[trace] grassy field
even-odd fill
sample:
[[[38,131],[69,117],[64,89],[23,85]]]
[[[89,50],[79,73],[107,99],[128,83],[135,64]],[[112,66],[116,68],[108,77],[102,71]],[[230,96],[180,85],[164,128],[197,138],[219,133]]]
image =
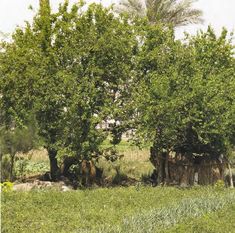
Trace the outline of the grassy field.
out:
[[[195,218],[188,219],[182,223],[178,224],[177,225],[169,229],[169,231],[164,232],[175,233],[183,232],[192,233],[198,232],[203,233],[231,233],[235,232],[235,205],[233,202],[233,204],[227,207],[223,208],[219,211],[213,212],[215,213],[205,214],[201,217],[195,219]]]
[[[143,233],[144,232],[198,232],[202,233],[207,232],[212,232],[217,233],[221,232],[231,233],[235,232],[235,190],[228,189],[207,187],[197,187],[189,189],[182,189],[167,187],[159,187],[155,188],[139,185],[133,187],[123,188],[108,188],[66,192],[45,191],[37,192],[11,192],[2,194],[2,232],[17,233],[23,232],[27,233],[36,232],[70,232],[72,233],[85,232],[115,233],[120,232],[126,233],[131,232]]]
[[[144,186],[141,182],[143,176],[147,176],[152,173],[153,167],[149,160],[149,152],[148,148],[140,149],[131,145],[127,142],[122,142],[117,148],[120,154],[125,155],[114,163],[101,159],[99,164],[104,170],[104,176],[114,178],[118,170],[121,175],[136,179],[135,186],[126,187],[104,188],[89,189],[66,192],[60,192],[53,189],[51,190],[24,192],[10,192],[1,194],[2,232],[11,233],[29,233],[33,232],[46,233],[117,233],[153,233],[157,232],[176,233],[186,232],[193,233],[235,233],[235,189],[225,189],[220,185],[216,187],[196,187],[189,189],[184,189],[169,187],[156,187]],[[26,162],[23,167],[25,176],[41,174],[49,169],[49,163],[47,154],[45,150],[39,150],[25,156]],[[21,164],[24,160],[19,160],[17,165],[19,170]],[[105,146],[110,146],[107,142]]]

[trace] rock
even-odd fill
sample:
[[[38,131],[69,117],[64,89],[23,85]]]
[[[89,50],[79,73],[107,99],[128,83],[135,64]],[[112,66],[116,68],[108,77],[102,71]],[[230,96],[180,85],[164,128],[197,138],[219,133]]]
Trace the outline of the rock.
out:
[[[16,191],[29,191],[33,189],[34,185],[33,183],[20,183],[22,184],[17,184],[13,186],[13,190]]]
[[[61,187],[61,191],[66,192],[67,191],[71,191],[71,188],[67,186],[64,185]]]
[[[73,189],[71,186],[66,185],[63,181],[57,182],[43,181],[39,180],[35,180],[32,182],[22,183],[18,184],[14,184],[13,189],[15,191],[23,191],[40,190],[51,190],[51,189],[59,191],[69,191]]]
[[[41,182],[40,185],[42,185],[44,187],[52,187],[53,186],[52,183],[53,182],[47,181],[43,182]]]

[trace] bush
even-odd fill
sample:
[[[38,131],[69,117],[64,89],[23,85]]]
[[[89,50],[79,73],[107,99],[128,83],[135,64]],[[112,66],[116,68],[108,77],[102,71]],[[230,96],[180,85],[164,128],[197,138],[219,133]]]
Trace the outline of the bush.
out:
[[[13,183],[8,181],[1,183],[0,186],[2,191],[5,192],[9,192],[13,190]]]
[[[46,172],[50,170],[48,161],[32,161],[34,160],[27,158],[23,158],[21,157],[16,160],[14,168],[15,175],[17,179],[23,180],[28,177],[26,176],[31,176],[45,173]]]

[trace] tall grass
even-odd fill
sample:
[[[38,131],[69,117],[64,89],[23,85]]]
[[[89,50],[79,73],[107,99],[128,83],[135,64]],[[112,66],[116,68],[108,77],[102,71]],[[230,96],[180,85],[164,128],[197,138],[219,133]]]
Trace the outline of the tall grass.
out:
[[[162,232],[163,230],[180,222],[186,218],[197,218],[206,214],[214,212],[221,209],[234,203],[235,199],[235,193],[230,193],[221,197],[217,195],[212,195],[206,198],[201,197],[191,199],[187,198],[180,201],[178,205],[172,207],[156,209],[153,209],[149,211],[136,214],[136,215],[131,217],[124,220],[122,225],[107,231],[104,229],[99,229],[99,232],[124,232],[129,233],[133,232],[140,233],[146,232],[147,233],[158,232]]]
[[[17,157],[22,157],[22,158],[31,160],[33,162],[49,162],[48,153],[46,149],[40,148],[42,149],[32,150],[25,154],[19,153],[18,152]]]
[[[232,204],[218,211],[208,214],[206,214],[198,218],[187,218],[187,221],[184,221],[178,224],[177,224],[165,231],[165,233],[186,233],[184,232],[191,233],[234,233],[235,231],[235,203]]]

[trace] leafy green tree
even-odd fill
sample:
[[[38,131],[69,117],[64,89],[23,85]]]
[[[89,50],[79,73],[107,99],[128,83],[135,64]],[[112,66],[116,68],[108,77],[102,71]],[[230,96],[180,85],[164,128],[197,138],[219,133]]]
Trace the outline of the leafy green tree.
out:
[[[171,24],[175,27],[183,26],[189,24],[197,24],[203,22],[202,15],[202,11],[197,9],[192,9],[192,5],[196,0],[183,0],[179,1],[173,0],[147,0],[143,1],[139,0],[121,0],[119,7],[117,8],[118,12],[126,12],[131,15],[136,15],[142,17],[147,16],[148,21],[152,24],[157,24],[162,23],[167,24]]]
[[[136,93],[135,97],[136,101],[138,131],[136,135],[152,143],[154,151],[164,157],[169,155],[169,151],[174,151],[185,155],[189,158],[196,154],[202,154],[219,158],[220,154],[228,155],[230,150],[234,144],[233,140],[234,130],[234,116],[233,107],[235,99],[233,94],[235,86],[234,83],[234,52],[231,40],[227,39],[227,30],[223,31],[218,39],[210,27],[206,33],[200,32],[194,37],[189,37],[187,43],[183,44],[174,40],[174,36],[172,31],[166,28],[156,27],[151,27],[146,30],[146,39],[140,57],[140,69]],[[163,179],[162,168],[158,179]]]
[[[100,5],[93,4],[80,17],[76,22],[76,31],[71,31],[70,40],[72,44],[68,45],[68,37],[60,38],[60,43],[64,44],[60,50],[66,57],[68,53],[71,59],[77,62],[66,66],[74,80],[77,86],[72,88],[71,99],[71,103],[66,108],[67,113],[66,126],[64,133],[66,140],[63,140],[61,147],[63,149],[61,154],[68,154],[74,156],[78,159],[89,159],[99,156],[102,152],[101,142],[110,134],[97,126],[111,118],[117,121],[123,117],[121,109],[126,103],[130,94],[129,92],[132,81],[131,77],[133,65],[133,55],[137,42],[133,32],[133,26],[128,23],[128,19],[124,17],[122,18],[116,17],[111,13],[111,9],[105,9]]]
[[[55,157],[54,146],[58,132],[55,128],[61,118],[60,109],[63,107],[58,94],[61,88],[61,84],[55,88],[59,80],[55,78],[51,78],[55,72],[53,68],[53,62],[48,53],[49,49],[45,47],[47,39],[45,35],[45,16],[47,19],[51,15],[43,16],[41,15],[43,11],[41,8],[40,14],[36,17],[32,26],[28,23],[26,24],[25,29],[18,28],[13,35],[13,43],[3,43],[3,52],[1,55],[1,78],[2,84],[1,88],[2,96],[3,116],[3,120],[6,125],[10,125],[16,118],[21,120],[23,125],[31,111],[35,112],[38,123],[40,135],[44,137],[46,143],[45,146],[48,150],[51,164],[51,168],[52,174],[55,174],[58,168]]]
[[[110,9],[105,9],[100,5],[92,4],[87,11],[82,11],[82,2],[78,5],[73,5],[70,10],[67,1],[59,7],[58,13],[50,14],[49,1],[41,1],[40,10],[32,25],[26,24],[25,29],[17,29],[13,36],[13,42],[3,44],[3,49],[0,55],[1,63],[0,71],[1,75],[1,91],[2,95],[1,102],[4,111],[2,117],[4,124],[9,125],[17,116],[23,123],[31,111],[35,112],[39,130],[39,134],[44,140],[44,145],[48,151],[50,160],[52,180],[59,176],[60,171],[57,157],[74,156],[77,160],[85,158],[89,159],[102,153],[100,146],[103,140],[107,137],[108,133],[96,126],[112,116],[113,109],[121,106],[128,93],[128,86],[131,82],[132,55],[137,43],[136,38],[133,34],[133,26],[129,24],[128,19],[114,16]]]

